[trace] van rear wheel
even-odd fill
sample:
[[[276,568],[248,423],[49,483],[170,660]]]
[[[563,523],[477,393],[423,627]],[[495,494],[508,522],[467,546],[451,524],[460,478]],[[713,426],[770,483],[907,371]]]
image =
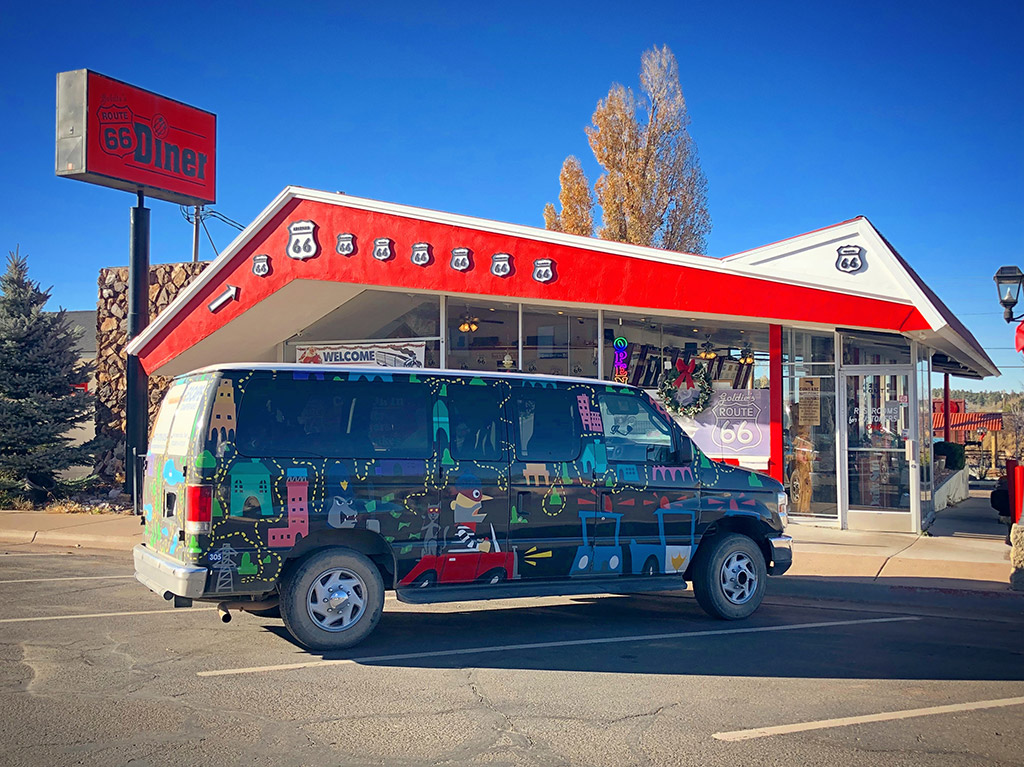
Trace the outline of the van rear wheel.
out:
[[[311,650],[328,651],[349,648],[363,641],[375,628],[383,612],[384,594],[383,581],[377,568],[366,556],[354,550],[339,547],[316,551],[295,567],[287,578],[281,593],[280,609],[286,628],[301,645]]]
[[[714,538],[698,551],[694,569],[693,586],[695,596],[702,609],[714,618],[733,620],[746,618],[756,610],[763,599],[767,578],[767,569],[763,554],[755,542],[747,536],[738,534],[726,534]]]

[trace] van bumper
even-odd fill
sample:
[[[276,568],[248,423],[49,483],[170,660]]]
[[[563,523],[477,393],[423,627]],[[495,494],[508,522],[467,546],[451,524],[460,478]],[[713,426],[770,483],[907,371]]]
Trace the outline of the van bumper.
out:
[[[199,598],[204,594],[208,568],[186,564],[172,558],[165,554],[153,550],[142,544],[137,544],[133,550],[136,579],[152,591],[170,600],[168,594],[189,598]]]
[[[768,541],[770,545],[772,558],[771,564],[767,567],[769,575],[782,575],[792,566],[792,537],[787,535],[782,535],[777,537],[769,538]]]

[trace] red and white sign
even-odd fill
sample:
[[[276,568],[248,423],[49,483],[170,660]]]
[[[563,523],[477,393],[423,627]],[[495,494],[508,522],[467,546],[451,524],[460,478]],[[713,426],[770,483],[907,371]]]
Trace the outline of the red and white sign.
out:
[[[55,169],[58,175],[129,191],[143,191],[147,196],[183,204],[206,204],[216,202],[216,115],[88,70],[77,70],[58,74],[57,156]]]

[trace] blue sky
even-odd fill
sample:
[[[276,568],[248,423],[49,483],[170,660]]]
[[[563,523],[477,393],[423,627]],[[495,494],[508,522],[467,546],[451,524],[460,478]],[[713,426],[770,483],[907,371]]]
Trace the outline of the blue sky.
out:
[[[351,11],[344,3],[109,3],[101,4],[6,3],[0,14],[0,42],[6,61],[0,80],[0,172],[0,245],[29,253],[32,276],[53,287],[54,302],[76,310],[95,306],[97,269],[127,262],[129,194],[55,177],[53,170],[55,74],[86,67],[218,113],[218,210],[246,224],[286,185],[295,184],[525,224],[542,225],[542,205],[557,196],[559,167],[567,153],[580,156],[592,181],[598,171],[583,134],[595,104],[615,81],[636,87],[641,51],[664,42],[675,52],[709,189],[710,255],[726,255],[860,215],[867,215],[977,336],[1006,374],[979,386],[1024,389],[1024,362],[1012,349],[1012,330],[1002,321],[991,276],[1001,264],[1024,264],[1024,45],[1024,4],[1017,2],[929,3],[601,3],[379,3]],[[152,261],[189,260],[192,233],[174,204],[153,201]],[[232,229],[211,220],[213,239],[223,249],[234,235]],[[203,259],[214,256],[204,237]]]

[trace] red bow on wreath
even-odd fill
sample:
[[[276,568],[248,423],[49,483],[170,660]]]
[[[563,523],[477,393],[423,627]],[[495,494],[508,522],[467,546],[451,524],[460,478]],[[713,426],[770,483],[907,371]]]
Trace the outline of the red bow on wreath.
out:
[[[696,388],[692,376],[695,371],[696,365],[696,361],[692,359],[688,363],[684,363],[681,358],[676,360],[676,368],[680,374],[674,381],[673,386],[677,388],[681,388],[682,383],[685,382],[688,389]]]

